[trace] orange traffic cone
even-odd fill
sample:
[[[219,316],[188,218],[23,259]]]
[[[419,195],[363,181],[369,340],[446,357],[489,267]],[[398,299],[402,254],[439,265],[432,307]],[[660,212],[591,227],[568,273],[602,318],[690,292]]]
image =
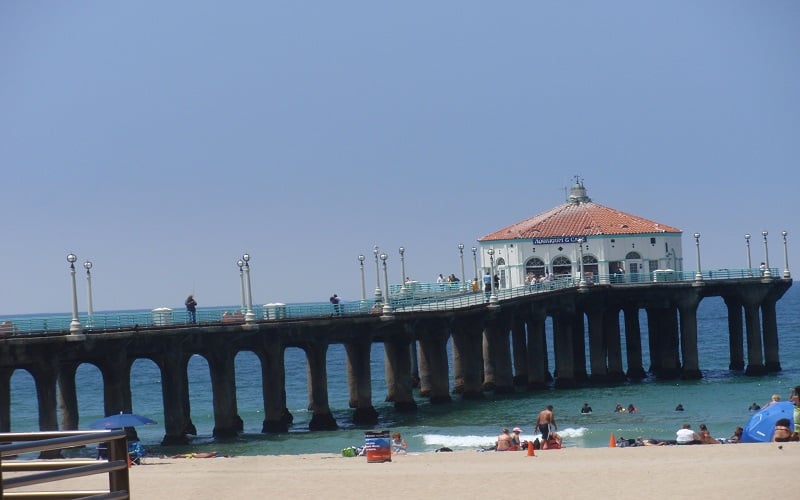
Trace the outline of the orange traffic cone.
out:
[[[528,442],[527,455],[530,457],[535,456],[533,442],[531,441]]]
[[[614,434],[612,433],[610,437],[609,443],[609,447],[611,448],[615,448],[616,446],[616,440]]]

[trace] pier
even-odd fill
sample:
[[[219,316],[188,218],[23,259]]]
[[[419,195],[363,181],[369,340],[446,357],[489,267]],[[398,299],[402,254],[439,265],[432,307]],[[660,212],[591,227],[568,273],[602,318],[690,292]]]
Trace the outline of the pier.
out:
[[[260,359],[264,412],[262,433],[287,432],[293,419],[286,405],[284,351],[288,348],[301,348],[307,360],[310,430],[337,429],[328,401],[326,358],[329,345],[344,345],[353,424],[373,425],[379,416],[372,403],[376,396],[393,403],[398,412],[416,411],[415,392],[434,403],[449,403],[454,395],[466,399],[480,399],[486,390],[501,393],[550,387],[565,388],[643,379],[649,374],[658,379],[696,379],[702,376],[698,353],[696,310],[705,297],[723,297],[728,311],[730,368],[749,376],[781,371],[775,305],[792,284],[792,279],[718,275],[717,279],[589,284],[567,278],[547,284],[498,291],[497,301],[489,301],[483,292],[461,292],[421,297],[389,296],[390,310],[360,306],[299,318],[281,314],[249,322],[211,321],[199,324],[155,324],[87,330],[82,333],[17,334],[0,339],[0,432],[10,432],[10,379],[15,370],[26,370],[34,377],[41,431],[77,429],[79,412],[75,374],[80,363],[93,363],[103,375],[105,414],[132,412],[131,367],[136,359],[149,359],[160,368],[164,408],[165,444],[184,443],[194,431],[189,402],[187,364],[192,355],[202,356],[208,363],[213,394],[214,436],[235,436],[244,426],[237,412],[234,359],[238,352],[250,351]],[[387,394],[373,395],[370,368],[371,344],[384,344]],[[546,320],[552,324],[554,361],[548,359]],[[643,330],[649,346],[649,359],[642,359]],[[646,326],[639,323],[642,309],[646,314]],[[627,360],[621,359],[623,338]]]

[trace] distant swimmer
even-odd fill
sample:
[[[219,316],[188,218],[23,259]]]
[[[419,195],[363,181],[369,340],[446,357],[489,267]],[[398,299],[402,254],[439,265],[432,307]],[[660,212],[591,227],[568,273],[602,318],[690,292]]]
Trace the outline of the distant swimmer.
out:
[[[614,411],[622,413],[626,411],[624,407],[619,403],[617,403]]]
[[[627,412],[632,414],[637,412],[637,409],[632,403],[628,405]]]
[[[682,404],[680,403],[676,406],[675,411],[684,411],[684,408]]]
[[[761,406],[759,405],[755,402],[753,402],[748,409],[750,411],[757,411],[761,409]]]
[[[588,414],[592,413],[592,409],[591,406],[588,405],[588,403],[584,403],[584,404],[580,411],[583,414]]]

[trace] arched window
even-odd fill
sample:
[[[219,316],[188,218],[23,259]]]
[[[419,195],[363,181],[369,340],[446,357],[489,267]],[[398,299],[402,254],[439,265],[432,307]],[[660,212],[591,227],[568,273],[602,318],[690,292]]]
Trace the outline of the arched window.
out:
[[[571,276],[572,272],[572,265],[571,260],[564,256],[560,256],[555,258],[552,262],[552,271],[553,275],[557,277],[563,275]]]
[[[598,262],[597,258],[592,255],[584,255],[583,258],[584,271],[585,275],[591,276],[595,276],[599,274],[599,269]]]
[[[641,255],[637,252],[629,252],[628,254],[627,252],[625,259],[628,260],[641,260]]]
[[[534,277],[539,278],[544,277],[546,274],[545,264],[544,261],[537,257],[533,257],[526,262],[525,266],[526,278],[526,282],[530,282],[530,279]]]

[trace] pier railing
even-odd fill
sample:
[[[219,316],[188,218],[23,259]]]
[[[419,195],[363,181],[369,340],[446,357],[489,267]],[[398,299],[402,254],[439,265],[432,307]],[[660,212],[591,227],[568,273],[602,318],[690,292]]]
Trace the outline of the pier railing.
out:
[[[404,285],[400,284],[390,285],[388,301],[395,312],[451,310],[474,306],[488,302],[489,294],[483,291],[483,280],[479,278],[478,291],[473,291],[473,282],[437,283],[408,282]],[[83,313],[78,317],[86,334],[106,332],[195,326],[184,309],[158,308],[151,310],[96,313],[90,316]],[[338,304],[324,303],[291,304],[275,303],[253,306],[252,311],[258,321],[268,320],[273,321],[308,319],[343,316],[356,316],[382,313],[382,302],[378,302],[374,296],[369,296],[363,301],[349,301]],[[63,335],[69,332],[72,317],[65,315],[0,318],[0,337],[23,334],[30,335]],[[697,271],[656,270],[650,272],[584,276],[585,285],[605,284],[619,286],[642,284],[664,284],[697,280]],[[499,301],[539,293],[545,293],[580,285],[580,277],[565,275],[549,280],[496,289],[495,295]],[[195,323],[205,325],[244,324],[245,310],[238,306],[198,308]],[[718,269],[702,271],[702,280],[761,279],[764,273],[758,269]],[[776,279],[781,277],[779,270],[770,268],[771,276]]]
[[[0,433],[0,455],[0,498],[11,500],[20,499],[55,498],[130,499],[128,452],[126,434],[123,430],[86,432],[78,431],[19,433]],[[108,442],[108,460],[74,460],[70,459],[28,460],[12,459],[22,454],[33,453],[45,454],[49,451],[58,451],[67,448]],[[108,474],[108,488],[99,490],[66,490],[32,491],[28,488],[24,491],[11,491],[25,487],[40,487],[45,484],[78,477],[92,476],[96,474]]]

